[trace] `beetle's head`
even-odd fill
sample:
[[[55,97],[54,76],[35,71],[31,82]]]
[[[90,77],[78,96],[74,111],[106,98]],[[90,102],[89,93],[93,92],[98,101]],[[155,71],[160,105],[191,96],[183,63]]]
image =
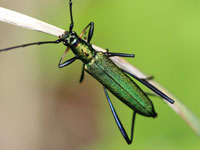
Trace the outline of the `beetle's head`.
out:
[[[78,34],[77,36],[76,32],[72,31],[72,32],[67,31],[66,30],[64,34],[60,36],[60,38],[63,42],[63,44],[69,47],[75,46],[78,42]]]
[[[74,26],[72,11],[72,2],[73,1],[69,0],[70,14],[71,22],[69,27],[69,31],[65,31],[64,34],[62,34],[59,38],[62,42],[63,40],[63,44],[66,45],[66,46],[71,48],[76,46],[79,42],[79,36],[75,33],[77,32],[72,31]]]

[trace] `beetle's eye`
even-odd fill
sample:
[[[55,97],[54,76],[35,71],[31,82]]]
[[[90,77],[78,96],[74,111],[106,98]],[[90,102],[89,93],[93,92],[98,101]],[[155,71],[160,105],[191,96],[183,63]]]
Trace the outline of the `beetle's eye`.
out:
[[[75,32],[72,32],[71,35],[71,37],[75,37],[76,33],[75,35]]]

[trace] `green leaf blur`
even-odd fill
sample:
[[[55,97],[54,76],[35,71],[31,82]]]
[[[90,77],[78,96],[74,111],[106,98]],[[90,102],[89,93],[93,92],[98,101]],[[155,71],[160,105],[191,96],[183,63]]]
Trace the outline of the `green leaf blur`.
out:
[[[155,97],[151,98],[154,104],[158,117],[154,119],[137,115],[135,129],[135,133],[132,145],[127,145],[116,125],[108,105],[101,85],[90,76],[86,75],[82,85],[78,84],[82,66],[79,60],[68,67],[58,70],[57,65],[65,49],[61,43],[60,45],[47,45],[30,47],[6,53],[0,55],[1,87],[0,85],[2,103],[0,109],[5,114],[4,125],[0,126],[2,130],[7,129],[0,137],[6,138],[8,134],[7,130],[13,129],[13,133],[20,134],[25,140],[28,139],[29,143],[27,147],[30,149],[54,149],[65,150],[63,149],[98,150],[102,149],[115,150],[127,149],[152,150],[158,149],[167,150],[197,150],[200,146],[200,139],[185,123],[185,122],[160,99]],[[127,59],[127,60],[149,75],[153,75],[157,81],[177,97],[200,118],[200,113],[199,108],[200,102],[198,93],[200,88],[200,57],[200,1],[196,0],[120,0],[73,0],[74,30],[79,34],[90,21],[94,21],[95,25],[94,35],[91,42],[101,47],[106,48],[113,52],[133,53],[137,56],[133,59]],[[64,29],[68,30],[70,22],[68,0],[42,0],[19,0],[15,2],[8,0],[1,3],[1,7],[5,7],[25,14],[47,22]],[[0,31],[3,36],[0,37],[1,44],[1,48],[8,47],[14,45],[37,41],[51,40],[55,40],[56,37],[0,23]],[[110,95],[112,100],[121,119],[125,124],[128,131],[130,130],[131,120],[131,111],[115,97]],[[20,150],[27,146],[25,141],[19,139]],[[12,136],[13,138],[9,141],[11,144],[16,142],[17,136]],[[70,58],[74,55],[70,52],[66,57]],[[1,109],[1,107],[9,108],[11,109]],[[149,91],[145,87],[144,91]],[[5,126],[9,123],[9,127]],[[9,146],[5,146],[7,150]]]

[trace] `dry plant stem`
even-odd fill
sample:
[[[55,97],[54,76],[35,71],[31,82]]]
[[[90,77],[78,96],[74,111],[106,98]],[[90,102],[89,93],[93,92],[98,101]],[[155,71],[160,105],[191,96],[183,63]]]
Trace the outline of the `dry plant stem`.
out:
[[[9,10],[5,8],[0,7],[0,21],[2,21],[8,23],[25,28],[42,32],[57,36],[57,37],[63,33],[65,31],[61,29],[54,26],[41,21],[36,19],[22,14],[14,11]]]
[[[15,25],[25,28],[42,32],[53,35],[58,37],[59,36],[64,33],[64,30],[36,19],[19,13],[14,11],[13,11],[0,7],[0,21],[1,21]],[[171,94],[159,84],[152,80],[151,79],[150,83],[166,94],[170,97],[175,100],[175,104],[171,104],[167,103],[176,113],[184,119],[189,126],[193,129],[196,134],[200,136],[200,120],[188,109],[175,97]],[[119,66],[121,68],[135,75],[140,78],[146,78],[147,76],[138,69],[123,59],[118,57],[112,57],[113,62]],[[94,45],[92,47],[98,51],[106,51],[106,50]]]

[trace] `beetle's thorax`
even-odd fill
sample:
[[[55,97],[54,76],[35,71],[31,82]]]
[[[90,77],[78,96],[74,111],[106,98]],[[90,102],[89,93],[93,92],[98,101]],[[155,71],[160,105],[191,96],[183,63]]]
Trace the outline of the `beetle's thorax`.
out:
[[[77,57],[85,63],[87,63],[92,59],[95,54],[95,50],[92,47],[90,43],[88,43],[82,39],[74,32],[70,32],[66,31],[63,35],[59,36],[61,37],[59,38],[63,40],[63,44],[70,48]]]

